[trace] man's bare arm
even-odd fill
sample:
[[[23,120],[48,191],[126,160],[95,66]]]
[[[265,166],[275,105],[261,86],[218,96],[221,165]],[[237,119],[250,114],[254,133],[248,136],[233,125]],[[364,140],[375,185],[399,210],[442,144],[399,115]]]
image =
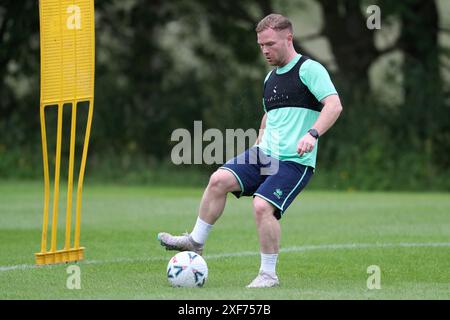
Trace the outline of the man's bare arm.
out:
[[[318,118],[314,124],[312,128],[316,129],[321,137],[334,123],[335,123],[343,109],[338,95],[330,95],[325,98],[321,101],[324,106]]]
[[[324,105],[320,114],[318,118],[312,127],[312,128],[317,130],[320,137],[335,123],[343,109],[338,95],[330,95],[325,98],[321,101]],[[301,157],[304,153],[311,152],[314,148],[316,143],[316,139],[308,133],[302,137],[298,144],[297,151]]]
[[[267,113],[265,113],[261,121],[261,123],[257,139],[255,143],[255,144],[259,144],[260,140],[261,141],[264,130],[266,126],[266,119]]]

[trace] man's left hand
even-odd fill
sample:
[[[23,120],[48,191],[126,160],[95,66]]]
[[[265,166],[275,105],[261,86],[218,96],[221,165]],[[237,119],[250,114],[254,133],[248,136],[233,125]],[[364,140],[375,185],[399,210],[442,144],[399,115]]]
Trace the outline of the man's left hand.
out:
[[[301,157],[304,153],[308,153],[310,152],[314,149],[317,139],[312,136],[308,133],[304,135],[300,140],[297,147],[297,152]]]

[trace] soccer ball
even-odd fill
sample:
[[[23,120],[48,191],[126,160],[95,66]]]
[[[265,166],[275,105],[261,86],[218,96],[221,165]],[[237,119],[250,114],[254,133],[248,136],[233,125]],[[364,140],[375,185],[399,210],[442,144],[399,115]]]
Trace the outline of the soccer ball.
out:
[[[178,253],[171,258],[167,266],[167,277],[170,283],[174,287],[202,287],[207,280],[208,272],[208,268],[204,259],[196,253],[191,251],[184,251]]]

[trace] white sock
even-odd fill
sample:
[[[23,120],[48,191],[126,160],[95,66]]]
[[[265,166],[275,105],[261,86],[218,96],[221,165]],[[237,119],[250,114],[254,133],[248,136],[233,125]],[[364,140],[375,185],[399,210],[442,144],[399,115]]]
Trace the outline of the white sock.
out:
[[[205,222],[198,217],[195,225],[193,230],[190,234],[192,238],[196,243],[203,244],[205,243],[207,238],[210,231],[213,226]]]
[[[275,274],[276,276],[276,266],[277,262],[278,254],[267,254],[261,253],[261,264],[260,271],[264,271],[264,272],[274,276]]]

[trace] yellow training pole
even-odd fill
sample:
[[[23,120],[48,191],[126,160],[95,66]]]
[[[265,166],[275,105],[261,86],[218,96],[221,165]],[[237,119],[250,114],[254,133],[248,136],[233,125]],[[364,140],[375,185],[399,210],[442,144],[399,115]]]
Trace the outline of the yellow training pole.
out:
[[[68,176],[67,206],[66,213],[66,233],[64,250],[70,250],[71,226],[72,205],[73,185],[74,160],[75,154],[76,127],[77,104],[74,100],[72,106],[71,134],[70,141],[69,167]]]
[[[89,111],[88,115],[86,131],[84,145],[80,170],[78,184],[77,196],[76,213],[75,237],[74,244],[74,248],[77,249],[80,247],[80,229],[81,211],[82,193],[82,189],[87,156],[90,132],[92,122],[93,112],[94,107],[93,104],[93,100],[89,100]]]
[[[51,246],[50,251],[55,253],[57,242],[57,227],[58,217],[59,195],[59,183],[60,175],[61,153],[62,135],[63,105],[59,103],[58,108],[57,131],[57,141],[56,152],[55,159],[56,157],[55,170],[55,174],[53,202],[52,225]]]
[[[44,199],[43,222],[42,231],[41,248],[41,252],[43,253],[47,252],[47,233],[48,227],[49,205],[50,186],[49,171],[48,161],[47,144],[46,132],[45,119],[45,106],[41,103],[40,110],[41,131],[42,143],[43,156],[44,172]]]
[[[41,83],[40,114],[44,171],[44,206],[42,234],[40,252],[36,254],[36,264],[45,264],[83,260],[83,247],[80,247],[80,235],[82,191],[93,115],[95,59],[95,21],[94,0],[39,0],[41,60]],[[60,183],[62,145],[67,139],[62,138],[63,126],[63,110],[69,103],[72,107],[69,153],[69,159],[65,231],[65,240],[63,249],[58,249],[57,233]],[[57,106],[58,112],[55,163],[51,239],[50,249],[47,251],[47,242],[49,215],[50,189],[50,181],[45,112],[46,106]],[[71,244],[71,234],[73,199],[73,188],[75,159],[77,112],[79,102],[89,102],[89,108],[78,180],[76,206],[74,245]]]

